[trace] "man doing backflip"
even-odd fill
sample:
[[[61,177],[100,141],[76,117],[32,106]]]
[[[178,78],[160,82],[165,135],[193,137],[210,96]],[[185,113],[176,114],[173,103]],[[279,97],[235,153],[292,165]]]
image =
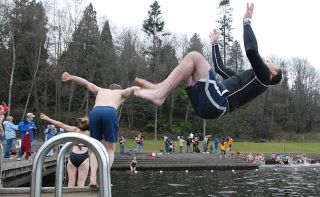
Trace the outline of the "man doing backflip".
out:
[[[210,41],[212,45],[213,63],[214,67],[211,67],[207,60],[199,52],[191,52],[185,56],[181,63],[175,68],[165,80],[157,84],[152,83],[140,78],[135,79],[136,84],[143,89],[135,91],[135,95],[151,102],[158,106],[161,106],[170,92],[178,86],[183,80],[188,80],[189,85],[186,89],[195,113],[200,117],[204,119],[214,119],[219,118],[250,101],[262,93],[267,90],[268,86],[278,84],[282,77],[282,72],[279,66],[269,61],[263,61],[259,53],[256,39],[250,23],[253,13],[254,5],[247,4],[247,9],[245,13],[243,21],[244,31],[243,35],[246,54],[250,62],[252,69],[245,70],[239,73],[236,73],[230,69],[226,68],[223,64],[220,54],[218,45],[219,33],[215,28],[210,35]],[[225,79],[217,83],[215,72],[221,75]]]

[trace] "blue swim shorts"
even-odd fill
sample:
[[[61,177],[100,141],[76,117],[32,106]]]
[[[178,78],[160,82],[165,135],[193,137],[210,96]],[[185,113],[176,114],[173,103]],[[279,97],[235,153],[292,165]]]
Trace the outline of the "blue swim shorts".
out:
[[[228,113],[229,107],[228,101],[227,99],[228,91],[222,83],[218,83],[216,80],[215,74],[213,69],[209,69],[209,79],[200,79],[194,86],[190,86],[186,88],[187,93],[195,113],[200,117],[204,119],[217,119]]]
[[[117,112],[115,108],[110,106],[95,106],[91,111],[89,115],[89,125],[90,133],[91,137],[92,137],[100,141],[102,138],[102,134],[104,137],[105,141],[113,143],[117,142],[118,131],[119,125],[118,126]]]

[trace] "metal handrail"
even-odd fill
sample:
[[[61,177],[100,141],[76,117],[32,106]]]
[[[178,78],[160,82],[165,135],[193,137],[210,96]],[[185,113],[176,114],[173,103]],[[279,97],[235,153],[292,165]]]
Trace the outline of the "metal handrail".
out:
[[[63,180],[64,164],[64,160],[66,153],[70,148],[76,144],[77,143],[71,142],[67,142],[61,149],[59,152],[57,159],[56,169],[55,184],[55,188],[56,192],[55,195],[57,197],[61,197],[62,195]]]
[[[87,146],[91,149],[94,154],[96,155],[99,167],[98,169],[100,174],[99,179],[99,188],[101,197],[111,197],[111,189],[110,170],[108,153],[102,144],[98,141],[94,139],[84,135],[75,133],[64,133],[66,134],[61,134],[54,137],[45,142],[40,148],[35,156],[33,163],[32,171],[31,188],[30,192],[32,197],[41,197],[42,173],[43,162],[45,157],[52,148],[59,144],[68,142],[81,143]],[[63,157],[61,152],[61,154],[60,159],[64,158]],[[56,164],[60,163],[58,160]],[[68,146],[72,146],[69,143]]]

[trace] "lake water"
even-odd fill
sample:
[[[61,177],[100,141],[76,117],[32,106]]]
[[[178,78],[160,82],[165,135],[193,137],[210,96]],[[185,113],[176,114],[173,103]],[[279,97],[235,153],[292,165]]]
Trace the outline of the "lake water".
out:
[[[262,167],[258,170],[246,171],[190,171],[187,173],[184,171],[163,171],[161,174],[160,171],[139,171],[135,173],[119,171],[112,171],[111,175],[112,185],[112,195],[117,197],[146,196],[205,196],[209,197],[222,196],[307,196],[320,196],[320,165],[304,166],[298,166],[284,167],[274,166]]]

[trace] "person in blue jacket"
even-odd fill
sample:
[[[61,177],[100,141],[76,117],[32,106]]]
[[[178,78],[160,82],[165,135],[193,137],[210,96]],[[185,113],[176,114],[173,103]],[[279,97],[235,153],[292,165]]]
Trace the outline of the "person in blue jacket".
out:
[[[32,144],[33,136],[37,129],[37,127],[33,120],[35,116],[33,113],[27,113],[26,118],[19,123],[18,128],[20,132],[21,141],[23,141],[25,134],[29,133],[30,135],[30,139]],[[19,150],[18,159],[19,161],[21,157],[20,151]]]
[[[9,115],[8,115],[3,123],[4,128],[5,132],[6,146],[4,157],[5,158],[10,158],[10,152],[14,141],[16,137],[16,130],[18,130],[18,125],[14,125],[12,121],[13,121],[13,117]]]
[[[218,154],[219,143],[219,139],[216,137],[214,141],[214,153],[217,154]]]

